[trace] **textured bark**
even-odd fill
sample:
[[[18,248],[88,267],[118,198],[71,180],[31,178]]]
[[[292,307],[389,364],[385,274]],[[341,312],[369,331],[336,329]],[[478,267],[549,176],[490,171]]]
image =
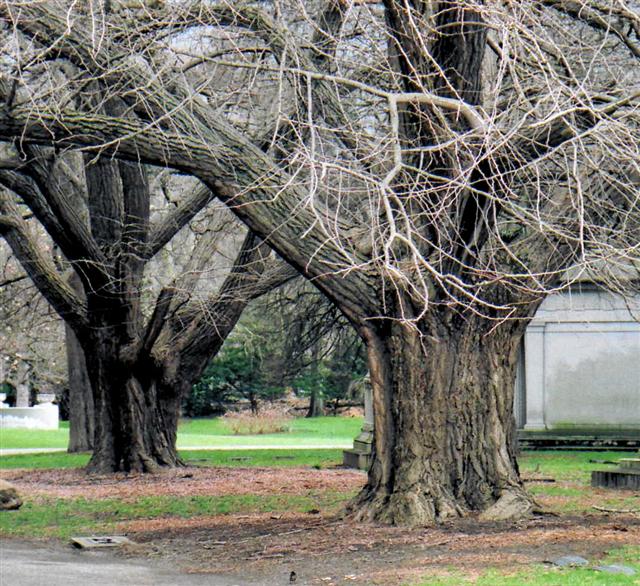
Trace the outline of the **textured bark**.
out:
[[[65,322],[65,341],[67,357],[69,397],[69,437],[68,452],[81,452],[93,450],[94,432],[94,407],[92,390],[86,363],[84,351],[73,329]],[[69,280],[70,285],[78,296],[84,300],[84,290],[80,279],[74,271]]]
[[[160,393],[153,365],[144,363],[126,364],[116,358],[119,354],[118,343],[111,334],[110,329],[106,328],[95,336],[94,346],[96,351],[88,357],[87,364],[92,384],[95,409],[95,421],[94,452],[87,469],[93,472],[105,473],[117,471],[134,472],[153,472],[164,466],[175,467],[181,464],[176,448],[176,437],[179,400],[172,388],[169,396]]]
[[[89,465],[90,470],[104,472],[121,470],[125,471],[152,472],[161,467],[172,467],[182,465],[176,450],[177,425],[181,400],[199,378],[210,360],[220,349],[225,339],[235,326],[248,302],[254,297],[277,285],[279,281],[267,279],[261,286],[260,279],[266,266],[264,260],[267,250],[254,235],[248,234],[230,273],[218,292],[204,309],[200,303],[197,310],[188,306],[182,311],[172,311],[171,316],[166,316],[173,298],[162,291],[156,304],[156,308],[145,329],[134,336],[135,322],[123,318],[121,314],[136,315],[137,288],[129,289],[129,296],[121,299],[96,299],[98,306],[93,308],[89,297],[89,318],[97,319],[85,344],[92,350],[86,353],[95,404],[95,431],[94,454]],[[290,272],[283,272],[283,280],[291,278]]]
[[[480,512],[485,519],[500,519],[518,517],[531,512],[534,503],[526,493],[519,475],[515,455],[515,424],[512,412],[513,394],[518,345],[525,327],[523,322],[510,322],[489,333],[491,325],[472,317],[465,319],[445,311],[420,323],[420,332],[395,322],[366,332],[375,411],[375,454],[367,484],[354,503],[355,516],[359,519],[414,525],[428,524],[472,512]]]
[[[69,437],[68,452],[81,452],[93,450],[94,432],[94,417],[93,396],[83,349],[72,329],[67,325],[65,329],[68,372],[69,400]]]

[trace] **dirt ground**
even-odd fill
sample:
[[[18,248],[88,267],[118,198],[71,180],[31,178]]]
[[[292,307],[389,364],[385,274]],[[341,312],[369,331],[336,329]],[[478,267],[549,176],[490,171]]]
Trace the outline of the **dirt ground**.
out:
[[[633,513],[608,513],[594,510],[579,516],[543,516],[515,523],[482,523],[471,518],[431,528],[406,529],[354,523],[325,510],[302,513],[236,515],[232,514],[188,519],[164,518],[126,522],[118,526],[118,532],[126,533],[136,544],[118,555],[145,556],[195,572],[208,572],[231,575],[239,581],[262,581],[267,584],[288,584],[291,571],[297,572],[297,584],[345,585],[351,584],[391,586],[413,582],[424,576],[444,575],[454,570],[473,577],[490,565],[514,573],[525,565],[571,554],[595,560],[613,548],[640,544],[640,515]],[[151,476],[126,476],[91,477],[78,470],[42,471],[8,471],[3,477],[17,484],[24,494],[64,498],[134,498],[144,495],[181,495],[276,494],[309,495],[321,491],[354,492],[366,480],[362,473],[350,470],[274,469],[229,469],[189,468]],[[587,506],[605,500],[607,494],[594,490],[589,492]],[[539,498],[540,505],[551,507],[555,502]]]

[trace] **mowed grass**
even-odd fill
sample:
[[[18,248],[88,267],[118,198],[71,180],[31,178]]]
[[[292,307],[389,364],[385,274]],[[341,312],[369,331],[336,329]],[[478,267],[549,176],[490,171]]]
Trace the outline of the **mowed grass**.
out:
[[[241,495],[174,497],[144,497],[129,501],[121,499],[56,499],[42,498],[28,499],[20,510],[8,512],[0,517],[0,535],[17,537],[66,538],[78,533],[102,533],[115,531],[128,522],[143,519],[155,519],[188,518],[222,514],[246,514],[258,512],[273,512],[321,510],[337,510],[353,494],[330,492],[319,492],[312,495],[297,496],[285,495]],[[319,469],[336,466],[342,463],[342,451],[338,449],[257,449],[253,450],[180,450],[180,455],[187,465],[221,467],[313,467]],[[89,459],[89,454],[71,454],[57,452],[6,456],[0,457],[0,468],[69,468],[85,466]],[[208,426],[198,421],[195,430],[210,430]]]
[[[342,461],[342,451],[337,449],[295,450],[234,450],[216,451],[202,450],[182,451],[178,452],[187,465],[218,467],[304,467],[325,468],[339,465]],[[73,468],[85,466],[89,460],[89,454],[69,454],[62,452],[0,456],[0,469],[52,469]]]
[[[640,495],[634,491],[622,490],[593,489],[590,485],[592,471],[616,469],[614,465],[603,462],[616,462],[622,458],[635,457],[633,452],[553,450],[555,451],[534,451],[522,453],[519,459],[521,472],[524,478],[542,478],[555,480],[555,482],[527,482],[526,486],[529,492],[540,499],[547,508],[558,513],[572,513],[576,514],[594,512],[593,505],[596,500],[600,507],[615,509],[640,509]]]
[[[0,469],[53,469],[74,468],[83,467],[88,463],[90,456],[88,453],[74,454],[69,454],[65,452],[55,452],[53,453],[43,453],[16,455],[6,455],[0,457]]]
[[[0,428],[0,449],[11,449],[56,448],[66,448],[68,444],[69,432],[68,422],[60,422],[60,428],[56,430],[48,430],[9,428]]]
[[[195,447],[221,447],[271,445],[299,447],[319,445],[338,448],[350,443],[359,432],[362,425],[362,418],[356,418],[326,416],[315,418],[297,418],[291,421],[291,431],[277,434],[247,435],[230,435],[220,418],[209,418],[187,419],[181,421],[178,430],[178,448]],[[68,423],[62,423],[59,430],[0,429],[0,449],[39,448],[66,448],[68,443]]]
[[[187,464],[198,466],[226,467],[311,467],[319,469],[337,466],[342,463],[342,450],[336,449],[270,450],[263,449],[259,450],[244,450],[210,451],[206,450],[180,451],[181,456]]]
[[[634,452],[610,451],[547,450],[543,451],[531,451],[525,452],[518,457],[521,472],[525,477],[533,473],[543,476],[565,481],[573,481],[589,484],[592,471],[611,469],[616,467],[602,462],[616,462],[622,458],[632,458],[637,456]]]
[[[536,564],[530,566],[515,573],[511,572],[507,573],[496,568],[488,568],[479,576],[468,577],[463,574],[452,571],[450,575],[427,578],[411,586],[463,586],[467,584],[473,584],[477,586],[609,586],[624,585],[628,586],[640,584],[640,546],[629,546],[624,548],[612,549],[604,559],[592,560],[589,567],[573,568],[559,568],[548,565]],[[635,569],[637,573],[632,576],[608,573],[596,570],[595,567],[604,565],[622,565]]]
[[[296,418],[291,421],[291,431],[282,433],[253,435],[230,435],[220,418],[208,419],[194,419],[181,421],[178,431],[178,447],[212,447],[219,446],[232,447],[236,445],[276,445],[301,447],[321,445],[328,447],[340,447],[350,443],[358,434],[362,425],[362,418],[334,417],[326,416],[314,418]]]
[[[170,525],[170,519],[181,519],[228,514],[247,514],[265,512],[310,512],[338,510],[352,494],[326,491],[307,495],[236,495],[179,497],[175,496],[149,496],[128,500],[117,498],[90,500],[82,498],[64,499],[37,498],[26,502],[18,511],[8,511],[0,516],[0,536],[39,538],[58,538],[65,539],[77,534],[106,534],[126,531],[126,524],[133,521],[151,519],[166,519]]]

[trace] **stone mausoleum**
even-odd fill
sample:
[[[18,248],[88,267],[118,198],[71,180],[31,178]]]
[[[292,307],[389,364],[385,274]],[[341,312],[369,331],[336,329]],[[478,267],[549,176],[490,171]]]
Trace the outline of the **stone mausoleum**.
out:
[[[583,283],[565,291],[548,297],[541,306],[526,331],[516,384],[515,415],[521,438],[552,437],[582,437],[596,440],[617,439],[640,443],[640,293],[629,300],[592,285]]]

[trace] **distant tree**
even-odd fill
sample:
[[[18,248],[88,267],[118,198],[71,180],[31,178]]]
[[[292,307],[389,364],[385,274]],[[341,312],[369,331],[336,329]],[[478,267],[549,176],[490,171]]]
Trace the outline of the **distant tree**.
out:
[[[88,468],[102,472],[121,470],[152,471],[158,467],[179,465],[175,444],[180,401],[221,346],[250,299],[270,289],[293,274],[284,264],[269,260],[269,250],[249,233],[237,253],[233,251],[239,228],[225,219],[226,229],[221,231],[220,214],[196,216],[214,199],[209,189],[190,182],[152,218],[152,192],[147,168],[102,157],[85,157],[83,162],[36,147],[25,147],[13,171],[0,171],[0,182],[7,188],[0,192],[0,231],[31,279],[70,329],[71,378],[82,377],[78,384],[90,386],[92,402],[81,392],[70,399],[83,402],[87,417],[92,411],[93,455]],[[186,265],[174,277],[145,272],[173,238],[189,223],[200,222]],[[63,253],[66,261],[56,263],[42,253],[24,216],[27,208]],[[232,268],[214,267],[210,259],[226,238],[226,250],[236,255]],[[166,282],[155,298],[149,278]],[[84,358],[87,372],[76,364]]]
[[[33,285],[5,243],[0,238],[0,384],[5,382],[11,386],[10,401],[14,402],[16,389],[27,399],[31,396],[31,404],[36,400],[36,390],[53,394],[61,393],[66,380],[66,366],[64,358],[64,346],[61,342],[62,328],[58,317]],[[42,233],[37,235],[43,245]],[[53,252],[49,247],[48,252],[53,256]]]
[[[225,344],[221,351],[208,365],[199,381],[195,384],[185,402],[185,414],[192,416],[200,416],[209,414],[219,410],[223,410],[223,403],[235,402],[239,400],[248,400],[254,414],[258,412],[260,399],[273,398],[284,391],[269,386],[264,372],[261,366],[261,359],[255,349],[245,345],[236,337]]]
[[[337,308],[313,287],[302,281],[296,281],[260,300],[252,310],[247,313],[243,321],[258,339],[262,350],[265,376],[269,377],[271,386],[292,387],[298,394],[309,398],[308,418],[323,414],[325,401],[346,399],[352,381],[361,377],[367,372],[364,347],[353,327]]]
[[[298,395],[310,399],[309,416],[322,415],[324,400],[341,400],[347,398],[351,383],[366,374],[366,361],[364,348],[354,329],[333,305],[316,290],[299,279],[257,300],[243,315],[238,325],[184,402],[185,413],[189,415],[205,415],[225,410],[224,403],[248,398],[256,410],[258,401],[274,399],[282,395],[287,388],[292,388]]]

